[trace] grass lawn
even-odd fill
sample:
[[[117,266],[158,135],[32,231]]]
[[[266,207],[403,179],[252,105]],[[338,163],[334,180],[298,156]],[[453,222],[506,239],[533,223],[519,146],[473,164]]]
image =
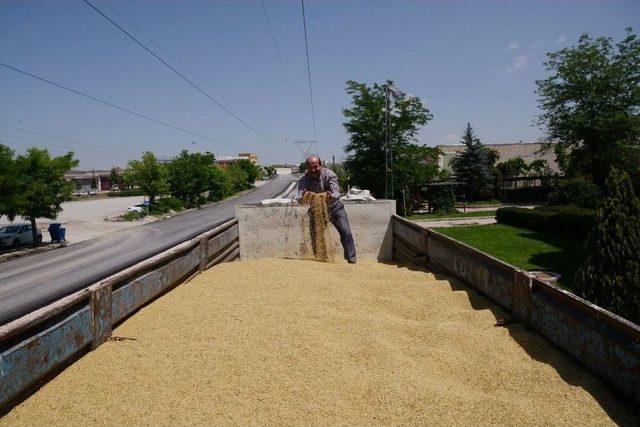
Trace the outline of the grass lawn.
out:
[[[491,210],[468,212],[464,213],[459,211],[453,213],[445,214],[419,214],[405,217],[410,220],[433,220],[455,218],[483,217],[490,217],[495,216],[496,209]]]
[[[583,240],[573,240],[563,236],[499,224],[473,226],[444,228],[436,228],[437,231],[476,248],[508,263],[526,270],[540,270],[556,272],[562,274],[558,284],[570,290],[577,269],[583,257]]]

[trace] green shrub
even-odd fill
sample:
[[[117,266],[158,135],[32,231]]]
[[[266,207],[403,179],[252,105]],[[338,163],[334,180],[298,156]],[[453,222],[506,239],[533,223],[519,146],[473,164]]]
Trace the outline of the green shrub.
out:
[[[142,213],[135,211],[129,211],[122,215],[121,214],[121,218],[126,221],[133,221],[138,220],[145,217],[147,213]]]
[[[586,259],[577,272],[573,288],[578,295],[633,322],[640,325],[640,200],[635,196],[631,180],[625,172],[619,172],[614,169],[609,176],[606,187],[607,196],[597,214],[596,225],[590,234],[585,247]]]
[[[595,225],[596,210],[565,206],[545,207],[530,209],[513,207],[501,208],[496,211],[496,219],[498,223],[520,227],[538,231],[546,231],[578,237],[586,237],[589,232]]]
[[[150,213],[157,215],[162,214],[167,214],[170,210],[177,211],[182,211],[184,208],[184,202],[176,197],[162,197],[164,198],[157,199],[150,208]]]
[[[452,186],[448,185],[429,186],[429,193],[427,199],[429,206],[429,210],[431,213],[446,214],[451,213],[455,211],[455,199]]]
[[[138,188],[133,188],[135,189],[129,189],[123,190],[116,192],[112,192],[108,193],[109,198],[110,197],[122,197],[139,196],[143,196],[145,195],[144,191]]]
[[[599,196],[598,189],[596,185],[588,181],[581,178],[575,178],[562,183],[549,194],[548,203],[552,205],[563,205],[574,206],[593,209],[597,207]]]

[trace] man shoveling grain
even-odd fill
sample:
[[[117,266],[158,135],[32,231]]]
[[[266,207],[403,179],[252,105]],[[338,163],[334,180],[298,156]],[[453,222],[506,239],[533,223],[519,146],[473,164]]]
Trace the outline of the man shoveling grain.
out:
[[[327,198],[328,208],[331,223],[335,226],[340,236],[340,240],[344,250],[344,258],[350,263],[356,263],[356,255],[355,246],[344,205],[340,201],[340,192],[337,175],[332,171],[327,168],[322,166],[321,159],[317,156],[309,156],[306,160],[307,171],[303,177],[299,180],[297,199],[300,202],[307,192],[316,193],[325,193]]]

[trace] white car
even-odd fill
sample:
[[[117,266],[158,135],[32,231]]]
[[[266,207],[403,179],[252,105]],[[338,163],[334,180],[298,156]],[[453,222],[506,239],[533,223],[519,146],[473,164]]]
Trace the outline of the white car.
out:
[[[33,243],[32,226],[29,224],[14,224],[0,227],[0,247],[12,247],[16,248],[21,245]],[[42,234],[40,229],[36,227],[37,243],[42,243]]]
[[[146,213],[149,207],[149,202],[145,202],[138,204],[132,206],[128,208],[128,211],[131,212]]]

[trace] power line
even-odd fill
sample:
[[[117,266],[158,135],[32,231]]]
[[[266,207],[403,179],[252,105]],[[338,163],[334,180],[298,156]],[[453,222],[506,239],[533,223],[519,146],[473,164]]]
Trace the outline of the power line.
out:
[[[32,78],[75,94],[102,104],[127,113],[153,122],[178,131],[219,144],[238,149],[244,150],[244,148],[230,144],[178,127],[165,122],[131,110],[113,103],[98,98],[49,80],[6,64],[0,62],[0,65],[6,68],[21,74]]]
[[[290,96],[291,101],[295,111],[297,119],[302,130],[304,130],[304,128],[298,107],[294,97],[291,85],[286,72],[285,68],[278,45],[273,31],[264,0],[260,0],[264,14],[271,37],[281,69],[283,77],[286,83],[287,88]]]
[[[139,154],[132,151],[115,148],[91,144],[71,139],[63,138],[38,132],[33,131],[26,129],[9,125],[0,122],[0,126],[14,131],[22,132],[42,137],[61,141],[79,145],[101,149],[109,151],[120,152],[122,153],[138,155]]]
[[[117,23],[87,0],[83,0],[85,3],[97,12],[108,21],[154,57],[180,77],[196,90],[213,102],[231,116],[268,142],[284,150],[284,148],[239,117],[197,85],[191,80],[163,59],[150,49]]]
[[[216,87],[191,70],[186,64],[155,41],[145,32],[124,16],[112,7],[104,0],[99,0],[103,5],[145,38],[154,46],[178,64],[197,81],[201,82],[205,86],[207,86],[215,92],[230,105],[236,107],[234,108],[251,121],[257,123],[258,121],[245,112],[233,105],[232,101],[227,97]]]
[[[3,142],[7,144],[13,144],[22,146],[28,148],[32,148],[34,143],[39,144],[42,142],[37,141],[27,138],[4,134],[5,133],[0,133],[0,135],[10,138],[10,140],[0,138],[0,142]],[[88,154],[84,153],[82,157],[88,158],[94,160],[100,161],[104,161],[106,158],[97,153],[92,154]],[[54,143],[47,143],[55,146],[60,147],[66,150],[73,150],[73,148],[65,145]],[[127,162],[130,158],[110,156],[111,160],[119,160]],[[28,144],[14,141],[15,138],[18,138],[27,141],[31,142],[33,144]]]
[[[304,0],[301,0],[302,8],[302,13],[304,30],[305,40],[306,57],[308,76],[309,88],[311,108],[314,138],[317,142],[316,127],[315,114],[313,97],[311,80],[311,76],[309,55],[308,40],[306,20],[305,9],[304,4]]]

